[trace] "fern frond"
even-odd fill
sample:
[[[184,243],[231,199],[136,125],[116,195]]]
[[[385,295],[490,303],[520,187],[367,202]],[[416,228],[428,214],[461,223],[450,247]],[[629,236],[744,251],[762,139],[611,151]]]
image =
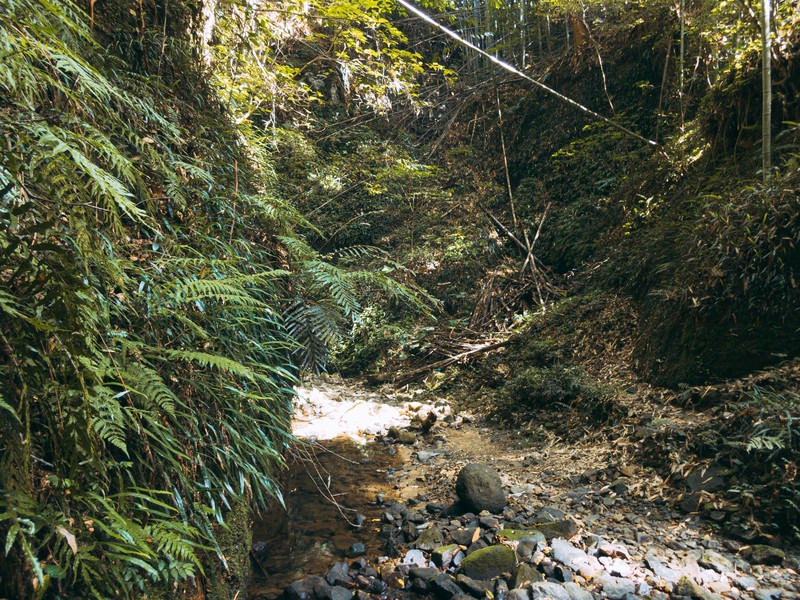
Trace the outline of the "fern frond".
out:
[[[257,381],[263,379],[264,376],[245,364],[225,356],[202,352],[186,350],[175,350],[167,348],[161,348],[151,347],[150,350],[154,356],[159,356],[174,361],[193,363],[201,367],[215,370],[237,376],[250,381]]]
[[[306,261],[305,267],[308,277],[313,281],[312,285],[325,294],[330,296],[334,300],[345,315],[350,316],[360,311],[360,304],[356,297],[351,279],[351,274],[323,261]]]
[[[137,363],[134,369],[124,369],[121,373],[123,382],[134,396],[133,400],[145,410],[155,411],[161,416],[170,416],[175,413],[178,402],[177,397],[165,382],[161,375],[154,369],[142,363]]]
[[[287,331],[297,342],[299,346],[293,353],[304,368],[316,371],[323,370],[328,361],[330,349],[341,337],[341,331],[342,315],[337,305],[331,306],[323,304],[312,304],[302,299],[297,301],[287,308],[284,314]]]
[[[9,404],[5,399],[2,393],[0,391],[0,409],[7,411],[14,419],[17,423],[21,425],[22,423],[17,413],[16,409]]]
[[[108,443],[120,450],[128,457],[128,450],[126,442],[126,420],[118,399],[119,395],[104,386],[97,385],[93,387],[89,396],[89,405],[93,412],[91,420],[91,426],[100,437],[103,442]]]

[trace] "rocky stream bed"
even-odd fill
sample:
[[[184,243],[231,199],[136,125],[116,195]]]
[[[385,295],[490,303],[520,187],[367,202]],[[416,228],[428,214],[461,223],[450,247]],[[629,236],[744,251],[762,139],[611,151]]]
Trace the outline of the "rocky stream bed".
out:
[[[288,482],[286,519],[270,512],[254,524],[253,575],[247,596],[252,599],[329,600],[487,598],[497,600],[687,599],[800,600],[800,558],[795,550],[779,547],[774,538],[747,531],[744,523],[721,512],[728,523],[721,528],[714,514],[688,512],[654,471],[628,460],[623,445],[589,436],[567,443],[539,428],[537,435],[502,429],[463,412],[454,414],[444,401],[420,402],[416,392],[384,394],[329,381],[321,381],[299,393],[296,432],[309,443],[296,452]],[[688,490],[699,497],[718,484],[715,472],[696,470],[686,476]],[[470,484],[469,471],[479,478]]]

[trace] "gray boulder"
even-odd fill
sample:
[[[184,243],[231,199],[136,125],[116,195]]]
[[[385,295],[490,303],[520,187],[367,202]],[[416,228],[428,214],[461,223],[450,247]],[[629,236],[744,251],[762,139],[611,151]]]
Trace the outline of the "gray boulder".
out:
[[[493,513],[501,513],[506,503],[506,497],[500,477],[495,470],[483,463],[473,463],[466,466],[459,472],[456,482],[456,492],[460,500],[461,506],[466,510],[478,513],[483,510],[487,510]]]

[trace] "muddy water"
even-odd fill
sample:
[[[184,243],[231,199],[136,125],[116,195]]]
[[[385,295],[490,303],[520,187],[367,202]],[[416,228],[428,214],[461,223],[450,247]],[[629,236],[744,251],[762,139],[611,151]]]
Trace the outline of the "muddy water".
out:
[[[307,449],[293,452],[285,488],[286,511],[279,507],[255,520],[253,535],[254,546],[252,575],[247,598],[265,600],[279,597],[288,583],[310,575],[324,575],[333,562],[346,559],[352,545],[365,543],[368,557],[382,555],[381,540],[374,530],[380,528],[381,508],[376,500],[379,494],[391,499],[393,492],[392,475],[402,460],[393,446],[375,442],[363,445],[344,437],[312,443]],[[359,515],[365,517],[361,526],[357,526]]]

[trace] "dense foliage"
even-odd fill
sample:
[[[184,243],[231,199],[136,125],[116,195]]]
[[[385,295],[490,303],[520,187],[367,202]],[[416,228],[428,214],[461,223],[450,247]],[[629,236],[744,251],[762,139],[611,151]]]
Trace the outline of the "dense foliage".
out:
[[[69,1],[3,0],[0,21],[0,122],[4,141],[0,153],[0,348],[3,385],[0,391],[0,536],[4,558],[0,570],[0,595],[11,597],[132,597],[147,589],[218,588],[220,579],[241,575],[220,535],[243,506],[263,510],[280,495],[276,475],[288,444],[291,388],[299,367],[322,368],[329,350],[362,309],[361,297],[399,299],[425,311],[420,295],[390,279],[393,267],[373,272],[355,269],[347,256],[383,256],[365,248],[323,257],[296,232],[309,224],[277,195],[270,155],[275,148],[249,117],[264,101],[274,108],[274,94],[248,104],[238,94],[240,70],[209,70],[220,58],[203,62],[203,45],[197,34],[202,15],[189,3],[128,9],[124,3],[112,3],[88,14]],[[247,44],[230,55],[232,63],[257,45]],[[301,104],[279,97],[283,111]],[[231,15],[250,9],[226,4]],[[245,18],[244,40],[254,32]],[[216,90],[206,84],[213,71]]]
[[[753,2],[666,1],[421,2],[467,41],[562,90],[591,109],[660,144],[658,153],[633,136],[577,113],[573,105],[506,76],[491,62],[383,1],[216,2],[74,3],[69,0],[0,0],[0,449],[0,595],[11,597],[132,597],[149,587],[176,591],[211,586],[230,560],[219,535],[242,504],[261,509],[280,494],[275,481],[289,435],[291,386],[300,368],[324,369],[334,351],[339,366],[352,373],[434,347],[415,318],[444,295],[448,328],[538,330],[533,309],[544,311],[576,281],[631,300],[625,340],[638,350],[631,366],[644,376],[670,384],[736,374],[797,353],[800,324],[798,225],[800,112],[796,2],[773,2],[774,178],[759,182],[759,9]],[[529,361],[501,392],[504,408],[597,400],[605,412],[609,396],[559,353]],[[790,430],[776,457],[790,464],[797,440]],[[797,496],[791,485],[781,496],[789,506]]]
[[[210,140],[197,139],[200,123],[184,125],[180,113],[190,108],[173,100],[171,109],[160,103],[159,82],[125,73],[125,64],[100,48],[81,9],[67,2],[45,3],[24,0],[5,4],[2,19],[2,188],[2,410],[1,521],[4,555],[1,587],[9,597],[67,593],[73,586],[94,597],[126,595],[150,582],[190,585],[214,555],[224,562],[214,531],[240,497],[262,507],[277,493],[275,473],[288,437],[288,390],[294,371],[289,355],[293,345],[276,310],[283,274],[264,240],[270,231],[283,231],[286,210],[268,197],[259,181],[244,182],[237,193],[229,185],[232,165],[250,160],[235,144],[235,131],[224,127],[225,114],[201,100],[197,117],[218,119]]]

